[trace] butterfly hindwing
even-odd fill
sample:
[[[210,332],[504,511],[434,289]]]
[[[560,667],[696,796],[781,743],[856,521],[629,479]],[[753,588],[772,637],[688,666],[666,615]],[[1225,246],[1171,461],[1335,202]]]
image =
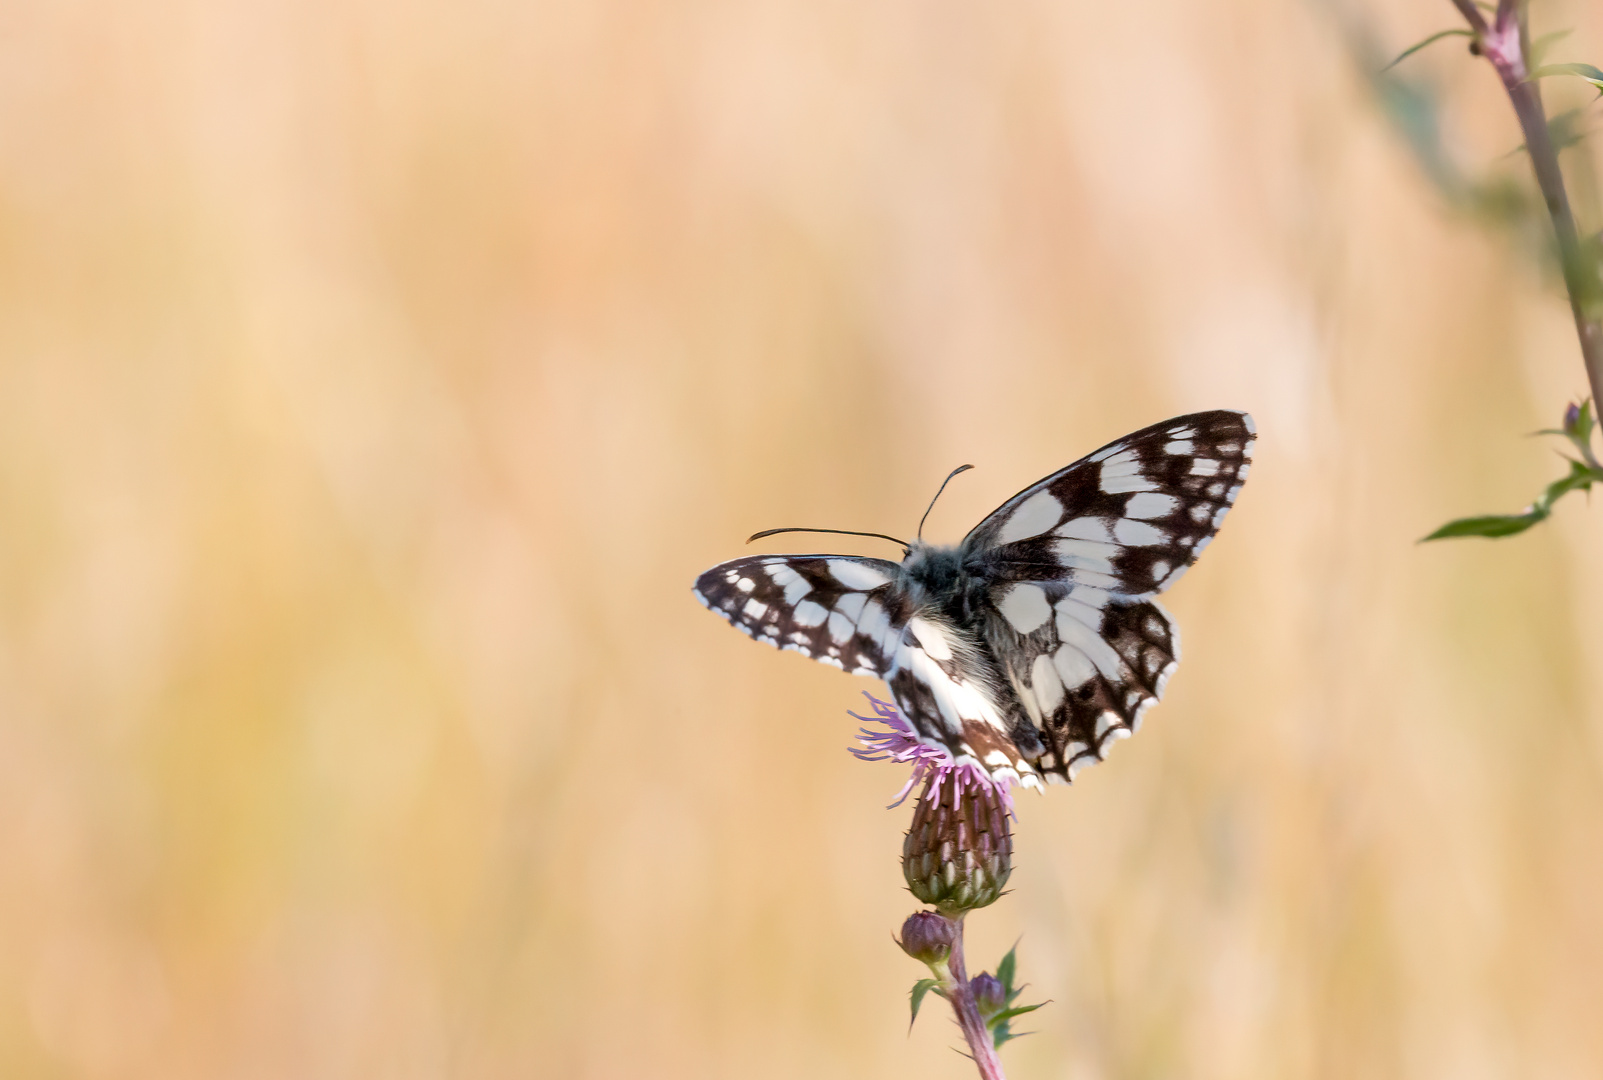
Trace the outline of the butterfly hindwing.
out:
[[[704,605],[753,638],[857,674],[883,678],[890,670],[905,615],[889,588],[897,569],[897,564],[878,559],[830,555],[754,556],[720,564],[698,577],[693,592]]]
[[[1156,601],[1107,602],[1100,607],[1084,602],[1083,587],[1057,582],[1005,585],[999,610],[987,616],[987,636],[994,654],[1045,746],[1034,765],[1049,781],[1068,781],[1084,766],[1103,759],[1111,743],[1138,731],[1143,712],[1158,701],[1179,658],[1179,635],[1171,617]],[[1039,623],[1021,634],[1016,621],[1021,605],[1041,605],[1046,614]]]

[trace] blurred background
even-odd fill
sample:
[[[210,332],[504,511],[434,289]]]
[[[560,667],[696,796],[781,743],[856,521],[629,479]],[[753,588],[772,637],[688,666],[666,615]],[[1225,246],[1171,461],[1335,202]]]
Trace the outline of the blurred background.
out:
[[[973,461],[936,508],[926,536],[950,542],[1015,490],[1124,432],[1190,409],[1250,408],[1262,432],[1251,484],[1207,558],[1167,598],[1185,633],[1185,661],[1142,733],[1069,789],[1021,799],[1013,893],[970,920],[971,964],[988,968],[1016,939],[1031,998],[1051,1000],[1004,1055],[1015,1078],[1593,1077],[1603,1074],[1603,663],[1603,511],[1576,495],[1523,538],[1415,545],[1449,517],[1519,509],[1562,470],[1551,443],[1525,438],[1586,391],[1566,304],[1525,243],[1445,199],[1379,104],[1362,66],[1456,21],[1447,0],[1340,9],[1308,0],[963,3],[956,0],[210,0],[63,0],[0,10],[0,1076],[38,1078],[970,1077],[954,1027],[932,1006],[908,1035],[907,990],[923,972],[890,938],[914,907],[897,867],[910,807],[884,809],[905,774],[846,755],[866,681],[756,646],[693,602],[692,577],[719,560],[818,541],[742,543],[756,529],[809,524],[906,534],[949,469]],[[1401,68],[1439,112],[1439,150],[1464,168],[1527,184],[1516,125],[1490,71],[1451,39]],[[1544,0],[1536,29],[1576,28],[1550,58],[1603,63],[1603,9]],[[1549,111],[1589,106],[1585,88],[1548,83]]]

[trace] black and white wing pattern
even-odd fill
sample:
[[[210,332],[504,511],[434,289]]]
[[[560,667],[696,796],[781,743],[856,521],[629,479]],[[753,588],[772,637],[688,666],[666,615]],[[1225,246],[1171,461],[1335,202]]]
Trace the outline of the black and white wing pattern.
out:
[[[1255,430],[1247,414],[1222,410],[1182,416],[1130,434],[1024,490],[986,518],[955,548],[912,541],[901,563],[844,555],[757,556],[724,563],[699,576],[693,591],[702,603],[757,640],[887,683],[899,709],[924,743],[946,750],[955,764],[974,763],[995,777],[1037,787],[1042,779],[1064,783],[1137,728],[1144,711],[1159,699],[1179,657],[1178,629],[1154,597],[1184,574],[1215,535],[1248,475]]]
[[[904,599],[891,586],[899,564],[878,559],[832,555],[753,556],[724,563],[699,576],[692,590],[699,601],[752,638],[814,659],[854,674],[883,678],[890,672],[899,635],[908,616]]]
[[[1038,784],[1033,766],[1010,733],[1017,725],[1008,718],[1023,711],[1010,703],[1005,683],[973,634],[952,622],[906,569],[918,565],[927,548],[900,564],[866,558],[831,555],[754,556],[721,564],[699,576],[693,590],[698,600],[752,638],[855,673],[885,680],[904,717],[928,744],[945,748],[957,764],[969,763],[1022,782]],[[946,549],[955,563],[956,549]]]
[[[1086,765],[1101,760],[1110,744],[1137,731],[1143,712],[1158,700],[1180,656],[1178,628],[1153,596],[1177,581],[1211,541],[1247,477],[1255,432],[1250,416],[1231,410],[1182,416],[1125,436],[1019,493],[977,526],[962,543],[963,558],[986,582],[979,614],[984,639],[1046,747],[1034,765],[1050,781],[1065,782]]]

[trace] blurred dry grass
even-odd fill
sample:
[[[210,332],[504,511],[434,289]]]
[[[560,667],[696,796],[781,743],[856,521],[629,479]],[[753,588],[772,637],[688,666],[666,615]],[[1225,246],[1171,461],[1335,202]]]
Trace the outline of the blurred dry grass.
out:
[[[905,531],[949,467],[975,461],[932,518],[931,536],[953,538],[1013,490],[1123,431],[1190,408],[1249,407],[1259,419],[1260,464],[1221,541],[1169,599],[1187,634],[1186,662],[1144,733],[1074,788],[1023,802],[1015,893],[973,921],[975,959],[990,962],[1022,933],[1023,974],[1052,1004],[1007,1055],[1018,1078],[1591,1077],[1603,1074],[1603,666],[1603,512],[1572,498],[1549,527],[1508,543],[1412,544],[1448,516],[1520,507],[1557,468],[1523,433],[1550,424],[1583,383],[1563,305],[1502,242],[1445,213],[1376,112],[1319,7],[1254,0],[978,5],[942,0],[554,0],[538,3],[61,0],[0,11],[0,1064],[4,1077],[144,1078],[968,1076],[937,1011],[905,1035],[906,990],[920,972],[888,939],[911,906],[895,864],[906,813],[880,809],[902,778],[845,755],[859,681],[758,648],[697,608],[687,584],[755,529],[795,523]],[[1519,141],[1489,75],[1446,44],[1414,61],[1452,104],[1449,142],[1471,162]],[[1399,46],[1451,21],[1448,4],[1421,0],[1382,12],[1375,33]],[[1563,59],[1603,56],[1603,12],[1543,4],[1545,25],[1578,25]]]

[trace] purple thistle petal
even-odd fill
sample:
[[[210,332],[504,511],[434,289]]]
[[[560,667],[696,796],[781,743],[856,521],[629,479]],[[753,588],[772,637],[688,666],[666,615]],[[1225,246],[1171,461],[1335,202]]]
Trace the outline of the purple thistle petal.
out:
[[[1015,816],[1011,789],[1013,782],[1010,778],[996,779],[976,764],[954,764],[950,753],[944,747],[932,746],[921,741],[894,704],[877,699],[865,691],[875,715],[871,717],[848,713],[865,724],[879,724],[888,730],[880,731],[864,726],[856,738],[863,746],[849,748],[849,752],[863,761],[889,760],[912,765],[912,773],[888,809],[902,804],[917,784],[932,776],[931,798],[938,798],[941,784],[951,782],[956,801],[961,802],[962,797],[983,787],[995,790],[1010,816]]]

